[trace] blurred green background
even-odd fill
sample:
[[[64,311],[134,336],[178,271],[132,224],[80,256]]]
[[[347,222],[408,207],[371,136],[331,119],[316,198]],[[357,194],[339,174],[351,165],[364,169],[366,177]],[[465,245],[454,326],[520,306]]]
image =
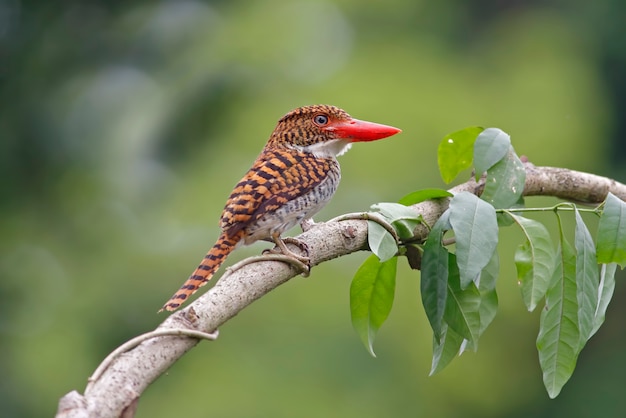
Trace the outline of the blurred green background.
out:
[[[516,150],[538,165],[562,166],[611,176],[625,182],[626,4],[621,0],[578,1],[424,0],[353,1],[34,1],[0,0],[0,415],[4,417],[53,416],[59,398],[73,388],[83,392],[87,378],[107,353],[129,338],[152,329],[165,318],[155,312],[187,276],[218,236],[217,223],[228,193],[254,160],[279,117],[294,107],[325,102],[342,107],[355,117],[402,127],[402,135],[370,144],[358,144],[341,160],[344,178],[335,198],[315,219],[324,220],[345,212],[362,211],[378,201],[393,201],[418,188],[444,187],[436,169],[436,147],[445,134],[470,125],[497,126],[511,134]],[[522,236],[511,228],[502,234],[499,315],[482,340],[479,353],[463,355],[440,374],[430,378],[431,335],[419,298],[419,275],[401,263],[395,306],[376,343],[377,359],[370,357],[351,328],[348,301],[349,280],[367,254],[356,254],[315,267],[309,279],[297,278],[248,308],[222,328],[218,343],[201,343],[144,393],[136,416],[239,417],[555,417],[622,417],[626,406],[626,347],[624,289],[620,282],[606,324],[582,352],[574,376],[557,399],[550,402],[544,390],[535,347],[539,313],[526,313],[517,290],[512,255]],[[261,251],[261,244],[237,251],[227,264]]]

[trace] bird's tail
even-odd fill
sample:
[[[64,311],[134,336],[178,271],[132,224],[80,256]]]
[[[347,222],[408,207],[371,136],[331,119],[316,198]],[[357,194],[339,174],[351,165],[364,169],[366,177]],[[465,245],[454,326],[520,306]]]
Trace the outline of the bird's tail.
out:
[[[200,264],[180,288],[158,312],[165,310],[170,311],[174,311],[202,286],[204,286],[213,276],[227,257],[235,248],[243,235],[243,230],[231,237],[224,232],[222,233],[217,241],[205,256]]]

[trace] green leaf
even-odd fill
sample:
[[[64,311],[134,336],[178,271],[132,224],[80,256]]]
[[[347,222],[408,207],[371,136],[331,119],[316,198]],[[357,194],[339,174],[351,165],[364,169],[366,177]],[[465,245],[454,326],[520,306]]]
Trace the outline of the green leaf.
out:
[[[503,131],[497,128],[487,128],[478,135],[474,144],[474,166],[476,170],[476,179],[478,180],[482,174],[501,160],[509,151],[511,147],[511,143],[510,136]]]
[[[380,213],[394,228],[400,239],[409,239],[413,237],[415,228],[422,222],[422,216],[417,213],[414,209],[402,204],[386,202],[381,202],[371,206],[372,209]]]
[[[597,239],[597,263],[606,264],[615,262],[623,268],[626,266],[626,203],[622,201],[614,195],[609,193],[606,199],[604,207],[598,228]]]
[[[496,316],[498,305],[498,299],[496,291],[496,284],[499,271],[499,260],[498,253],[494,252],[492,258],[482,271],[478,281],[478,289],[480,293],[481,301],[479,313],[480,313],[480,329],[478,335],[481,336]],[[476,344],[473,348],[475,352],[477,348]]]
[[[508,212],[497,212],[497,219],[499,228],[511,226],[514,222],[514,221]],[[506,209],[515,208],[520,209],[525,207],[525,204],[523,196],[514,204]]]
[[[414,237],[414,232],[418,225],[422,223],[422,219],[421,214],[418,219],[403,219],[394,221],[392,224],[400,240],[409,240]]]
[[[598,304],[598,292],[600,281],[598,267],[596,260],[595,244],[577,208],[575,206],[575,219],[576,223],[575,232],[576,264],[576,282],[580,339],[579,350],[581,350],[591,336],[594,325],[596,311]]]
[[[465,289],[471,282],[477,279],[481,271],[487,264],[491,258],[496,248],[498,240],[498,229],[495,208],[469,192],[462,192],[454,196],[450,203],[450,222],[456,238],[456,254],[460,275],[461,288]]]
[[[533,311],[540,300],[544,297],[550,283],[553,274],[552,270],[555,263],[556,256],[550,235],[544,225],[534,220],[515,215],[509,213],[513,220],[519,225],[526,237],[526,241],[518,247],[515,253],[515,263],[517,271],[518,282],[520,286],[523,300],[528,310]]]
[[[354,276],[350,289],[350,307],[353,327],[360,337],[363,343],[372,356],[376,356],[373,350],[373,344],[376,334],[389,315],[394,300],[397,257],[381,263],[373,254],[363,263]]]
[[[372,221],[368,221],[368,244],[371,251],[383,262],[389,260],[397,254],[398,248],[396,241],[392,235],[383,227],[379,223]]]
[[[417,212],[413,209],[403,204],[390,202],[381,202],[375,204],[371,206],[371,209],[381,213],[389,222],[393,222],[397,220],[404,219],[413,219],[415,220],[419,218]]]
[[[578,325],[578,309],[576,283],[576,256],[571,246],[565,239],[561,232],[561,244],[558,251],[559,255],[555,267],[551,285],[546,294],[546,305],[541,314],[539,334],[537,340],[537,345],[540,365],[543,372],[543,381],[550,398],[555,398],[573,373],[579,351],[579,345],[580,335]]]
[[[497,209],[502,209],[523,205],[523,199],[522,195],[525,187],[526,172],[523,164],[510,146],[509,152],[497,163],[487,170],[487,177],[484,190],[481,196],[482,199],[491,204]]]
[[[470,127],[454,132],[445,136],[440,143],[438,149],[438,164],[444,182],[449,183],[462,171],[471,167],[473,154],[473,146],[478,134],[483,131],[483,127]]]
[[[406,195],[399,200],[398,203],[408,206],[423,202],[427,200],[440,198],[451,197],[454,195],[445,190],[436,188],[430,188],[428,189],[424,189],[413,192]]]
[[[610,264],[602,264],[600,271],[600,282],[598,292],[599,295],[598,302],[594,316],[593,328],[589,337],[593,336],[604,322],[606,310],[614,292],[615,284],[615,274],[617,266],[615,262]]]
[[[448,292],[444,315],[444,319],[450,328],[463,337],[468,340],[471,345],[477,342],[480,330],[480,315],[479,311],[481,302],[480,294],[474,283],[470,282],[468,286],[464,289],[461,288],[459,271],[456,258],[454,254],[449,254],[448,277]]]
[[[440,338],[433,337],[433,355],[430,373],[431,376],[441,371],[459,354],[461,345],[465,339],[444,323],[442,329]]]
[[[449,211],[446,211],[434,225],[424,245],[424,252],[422,257],[420,286],[422,302],[428,319],[436,339],[441,339],[443,320],[447,297],[448,269],[448,250],[442,246],[443,233],[450,228],[449,221]]]

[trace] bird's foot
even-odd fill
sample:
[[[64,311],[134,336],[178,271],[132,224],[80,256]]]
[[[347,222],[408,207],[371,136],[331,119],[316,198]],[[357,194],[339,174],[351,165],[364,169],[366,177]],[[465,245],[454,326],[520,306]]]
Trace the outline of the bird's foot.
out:
[[[305,277],[309,276],[310,270],[310,265],[295,258],[290,255],[286,255],[279,251],[265,250],[262,255],[259,256],[249,257],[227,268],[224,276],[231,274],[245,266],[251,264],[258,262],[273,261],[278,261],[286,263],[297,269],[299,273]]]
[[[308,245],[304,242],[295,238],[290,237],[282,238],[283,246],[281,249],[284,252],[290,253],[289,255],[301,261],[306,263],[310,262],[309,253],[309,249]],[[294,253],[284,246],[284,244],[291,244],[299,248],[302,252],[306,254],[305,257]]]
[[[275,241],[276,247],[272,249],[267,249],[263,251],[263,255],[281,255],[286,257],[286,259],[290,259],[294,261],[292,264],[300,269],[305,277],[309,275],[310,271],[310,259],[308,256],[309,252],[308,245],[302,241],[290,237],[282,238],[278,237]],[[286,244],[291,244],[298,247],[302,252],[306,254],[305,256],[297,254],[287,248]]]
[[[277,242],[276,247],[269,249],[265,249],[262,254],[281,254],[295,259],[303,263],[307,264],[310,262],[310,258],[308,257],[308,245],[305,243],[294,238],[284,238]],[[287,248],[285,244],[292,244],[296,246],[303,252],[307,255],[305,256],[297,254]]]
[[[293,253],[289,251],[287,254],[283,253],[280,249],[267,249],[262,252],[263,255],[258,257],[253,257],[255,261],[263,261],[268,260],[281,261],[290,264],[298,270],[302,276],[307,277],[309,276],[311,268],[310,265],[310,261],[307,257],[303,257]]]

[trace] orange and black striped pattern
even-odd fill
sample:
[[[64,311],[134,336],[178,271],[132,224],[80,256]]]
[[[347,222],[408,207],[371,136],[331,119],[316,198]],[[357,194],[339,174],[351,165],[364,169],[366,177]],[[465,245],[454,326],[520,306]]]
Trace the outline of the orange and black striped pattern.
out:
[[[306,218],[310,217],[322,207],[332,196],[338,185],[340,174],[339,164],[334,157],[318,158],[309,153],[290,148],[280,149],[273,147],[267,147],[244,177],[235,187],[228,200],[223,212],[220,223],[222,230],[231,237],[242,230],[246,231],[243,237],[246,244],[271,237],[274,232],[282,233]]]
[[[231,251],[235,249],[243,234],[243,230],[236,235],[230,238],[224,231],[215,244],[204,257],[200,264],[179,289],[161,309],[159,312],[166,310],[171,311],[175,310],[202,286],[206,284],[219,268]]]

